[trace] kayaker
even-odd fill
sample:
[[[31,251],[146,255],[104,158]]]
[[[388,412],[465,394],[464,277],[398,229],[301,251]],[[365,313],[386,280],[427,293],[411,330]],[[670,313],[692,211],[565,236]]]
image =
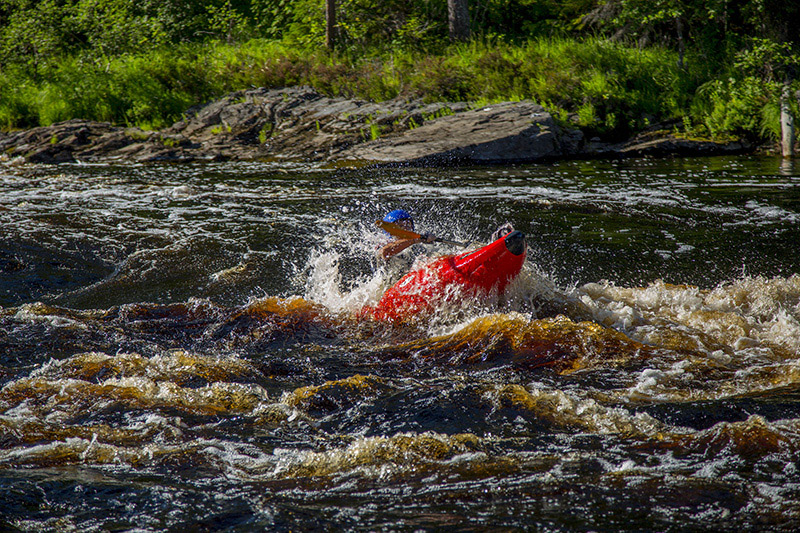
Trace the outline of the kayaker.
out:
[[[378,252],[378,256],[385,261],[398,254],[413,245],[421,243],[427,244],[431,244],[436,240],[435,236],[429,233],[422,233],[419,238],[411,239],[406,239],[396,238],[380,248]],[[383,219],[383,221],[396,224],[402,228],[410,231],[414,231],[414,223],[413,219],[409,213],[402,209],[395,209],[387,214]]]
[[[494,242],[494,241],[503,237],[508,234],[512,233],[514,230],[512,223],[507,222],[497,228],[492,234],[490,242]]]

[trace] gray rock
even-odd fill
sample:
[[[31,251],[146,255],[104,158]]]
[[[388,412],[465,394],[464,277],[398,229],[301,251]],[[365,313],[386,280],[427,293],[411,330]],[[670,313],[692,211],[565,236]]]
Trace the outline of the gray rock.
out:
[[[331,158],[350,160],[366,160],[387,163],[504,163],[541,160],[577,154],[582,142],[582,134],[578,132],[563,133],[551,116],[540,106],[531,102],[506,102],[439,118],[391,137],[370,142],[333,154]]]
[[[585,152],[587,156],[598,156],[622,158],[627,157],[640,157],[693,156],[716,155],[750,152],[755,148],[745,141],[728,142],[724,143],[707,140],[697,140],[681,138],[671,131],[654,129],[640,133],[621,143],[609,144],[594,140],[586,146]]]

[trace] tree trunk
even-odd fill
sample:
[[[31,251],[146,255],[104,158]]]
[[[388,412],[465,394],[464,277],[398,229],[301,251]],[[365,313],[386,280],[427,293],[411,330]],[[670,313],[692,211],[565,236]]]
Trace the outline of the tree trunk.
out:
[[[335,0],[326,0],[326,45],[329,50],[333,50],[335,48],[336,36],[336,11]]]
[[[780,117],[782,137],[781,147],[783,157],[790,158],[794,155],[795,130],[794,125],[794,119],[789,105],[791,81],[791,77],[787,76],[784,83],[780,103]]]
[[[470,37],[470,26],[468,4],[468,0],[448,0],[448,11],[449,33],[451,41],[467,41]]]

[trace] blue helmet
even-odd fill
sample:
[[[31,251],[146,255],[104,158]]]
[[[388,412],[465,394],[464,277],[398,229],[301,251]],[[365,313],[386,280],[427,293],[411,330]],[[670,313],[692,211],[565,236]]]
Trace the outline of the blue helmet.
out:
[[[410,214],[406,211],[401,209],[395,209],[387,214],[383,219],[384,222],[394,223],[401,220],[409,220],[413,229],[414,225],[413,219]]]

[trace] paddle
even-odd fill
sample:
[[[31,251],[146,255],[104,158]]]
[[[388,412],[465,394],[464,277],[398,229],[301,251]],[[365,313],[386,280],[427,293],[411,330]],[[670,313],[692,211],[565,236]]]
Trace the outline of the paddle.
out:
[[[376,223],[379,227],[394,236],[403,239],[418,239],[422,238],[422,235],[405,229],[394,223],[387,222],[379,219]],[[463,247],[467,247],[469,243],[464,243],[443,239],[436,237],[434,242],[441,242],[447,244]]]

